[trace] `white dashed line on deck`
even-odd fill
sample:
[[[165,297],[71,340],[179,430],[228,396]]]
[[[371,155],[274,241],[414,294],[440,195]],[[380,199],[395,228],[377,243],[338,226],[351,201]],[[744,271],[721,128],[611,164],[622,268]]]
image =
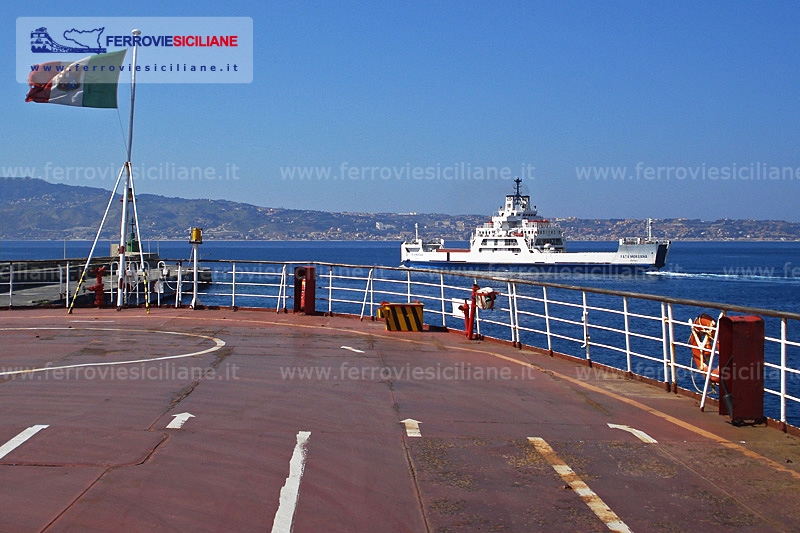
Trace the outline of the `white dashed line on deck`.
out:
[[[589,507],[611,531],[623,533],[632,533],[629,528],[610,508],[598,495],[591,490],[588,486],[554,451],[544,439],[537,437],[529,437],[528,440],[549,463],[558,474]]]
[[[24,443],[40,431],[50,426],[48,425],[34,425],[22,431],[16,436],[1,446],[0,447],[0,459],[1,459]]]
[[[643,442],[648,443],[657,443],[657,440],[653,438],[643,431],[636,429],[626,425],[620,425],[616,424],[608,423],[608,427],[614,429],[619,429],[630,433],[638,438]]]
[[[305,467],[307,451],[307,444],[311,433],[308,431],[299,431],[297,434],[297,441],[289,465],[289,474],[283,487],[280,492],[280,501],[278,509],[273,522],[272,533],[291,533],[292,527],[296,507],[299,496],[299,489],[301,480]]]

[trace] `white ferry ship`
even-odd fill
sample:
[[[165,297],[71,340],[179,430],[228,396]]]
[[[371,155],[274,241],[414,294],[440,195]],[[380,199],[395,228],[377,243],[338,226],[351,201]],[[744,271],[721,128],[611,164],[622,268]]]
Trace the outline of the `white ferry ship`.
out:
[[[506,196],[504,205],[490,222],[476,228],[472,235],[469,249],[447,248],[443,239],[421,239],[417,231],[413,240],[406,241],[401,244],[401,259],[404,265],[420,264],[451,269],[511,270],[518,271],[568,273],[607,273],[630,274],[663,268],[671,241],[653,238],[649,219],[646,238],[620,238],[617,250],[609,252],[567,252],[563,232],[559,226],[538,215],[536,206],[531,207],[530,196],[520,194],[521,179],[516,178],[516,193]]]

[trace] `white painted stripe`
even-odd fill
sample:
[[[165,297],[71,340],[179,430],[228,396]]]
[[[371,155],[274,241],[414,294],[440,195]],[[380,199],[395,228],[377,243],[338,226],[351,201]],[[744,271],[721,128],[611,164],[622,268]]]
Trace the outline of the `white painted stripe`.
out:
[[[557,465],[552,465],[553,467],[559,475],[567,475],[574,474],[573,470],[568,466],[567,465],[563,465],[555,464]]]
[[[180,429],[189,418],[192,418],[196,416],[184,411],[184,413],[173,415],[173,420],[165,427],[168,429]]]
[[[217,351],[226,345],[225,341],[214,337],[199,334],[167,331],[107,328],[85,328],[83,329],[76,329],[72,331],[82,331],[86,330],[103,331],[145,333],[162,334],[200,338],[213,341],[216,345],[206,349],[184,354],[149,358],[118,361],[79,364],[59,366],[49,366],[20,370],[0,372],[0,377],[75,368],[126,365],[192,357]],[[41,328],[0,328],[0,331],[70,330],[72,328],[52,327],[45,327]]]
[[[607,423],[608,427],[614,429],[619,429],[630,433],[646,443],[657,443],[657,440],[656,440],[643,431],[631,427],[626,425],[622,425]]]
[[[407,437],[422,437],[421,432],[419,428],[420,421],[415,420],[410,418],[399,422],[404,425],[406,432]]]
[[[341,346],[341,349],[343,349],[351,351],[357,353],[366,353],[362,350],[358,349],[348,346]]]
[[[0,446],[0,460],[9,453],[25,442],[43,429],[49,427],[49,425],[34,425],[24,430],[17,435],[2,446]]]
[[[285,483],[280,492],[280,501],[278,510],[275,516],[272,529],[272,533],[290,533],[292,530],[294,515],[299,495],[299,488],[305,465],[307,452],[306,447],[311,433],[308,431],[299,431],[297,435],[297,441],[290,463],[289,475]]]
[[[603,501],[599,496],[590,489],[554,451],[544,439],[537,437],[528,437],[529,441],[563,479],[611,531],[622,533],[632,533],[628,527]]]

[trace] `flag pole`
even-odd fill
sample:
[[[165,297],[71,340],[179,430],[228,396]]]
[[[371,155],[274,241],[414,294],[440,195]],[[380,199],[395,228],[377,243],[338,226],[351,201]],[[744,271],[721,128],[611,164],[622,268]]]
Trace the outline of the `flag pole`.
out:
[[[125,300],[126,284],[126,241],[128,221],[128,202],[134,200],[128,197],[133,195],[131,162],[135,97],[135,80],[137,47],[135,39],[132,54],[131,75],[131,97],[127,152],[127,159],[125,165],[126,174],[123,192],[122,209],[119,246],[118,245],[119,263],[117,293],[117,311],[122,308]],[[133,29],[131,33],[135,36],[141,35],[141,30]],[[134,222],[137,226],[136,230],[138,235],[138,221],[135,216]],[[141,254],[141,243],[140,245],[140,258]]]
[[[78,283],[76,287],[74,295],[68,309],[68,314],[72,314],[72,312],[89,269],[97,244],[99,240],[120,182],[125,168],[121,167],[119,172],[108,202],[96,234],[85,265]],[[69,293],[65,296],[69,299]],[[69,276],[68,271],[66,276]]]

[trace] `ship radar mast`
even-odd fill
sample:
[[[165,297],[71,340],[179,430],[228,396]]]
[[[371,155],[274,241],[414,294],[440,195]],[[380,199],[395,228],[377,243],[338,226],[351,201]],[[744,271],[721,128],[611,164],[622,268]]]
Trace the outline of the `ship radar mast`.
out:
[[[522,181],[518,176],[514,181],[516,185],[516,189],[514,197],[514,206],[518,206],[522,204],[522,197],[520,191],[520,185]]]

